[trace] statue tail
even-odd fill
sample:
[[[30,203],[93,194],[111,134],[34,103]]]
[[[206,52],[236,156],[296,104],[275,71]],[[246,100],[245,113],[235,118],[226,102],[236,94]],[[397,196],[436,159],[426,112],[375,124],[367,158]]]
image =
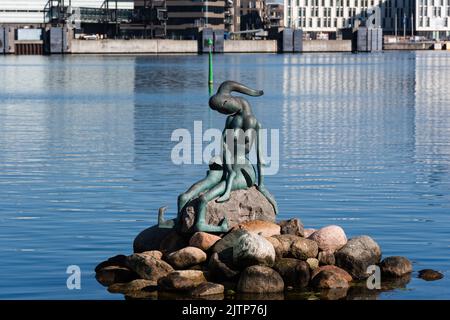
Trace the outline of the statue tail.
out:
[[[258,90],[252,89],[240,83],[233,81],[224,81],[220,86],[217,92],[217,94],[223,94],[227,95],[234,91],[235,92],[237,92],[251,96],[260,96],[264,94],[263,90]]]
[[[167,209],[166,205],[165,207],[163,207],[159,208],[158,215],[158,227],[161,228],[174,228],[175,226],[175,219],[171,220],[165,220],[164,216],[165,212]]]

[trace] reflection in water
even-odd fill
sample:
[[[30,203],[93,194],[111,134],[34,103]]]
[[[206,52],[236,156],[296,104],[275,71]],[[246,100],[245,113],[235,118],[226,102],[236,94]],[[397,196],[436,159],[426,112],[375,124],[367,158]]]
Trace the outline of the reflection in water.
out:
[[[450,122],[450,94],[445,90],[443,90],[442,84],[447,84],[450,80],[450,76],[448,69],[450,66],[450,62],[445,56],[439,55],[430,55],[418,54],[416,60],[416,110],[417,116],[415,120],[416,139],[415,140],[415,160],[420,164],[426,164],[426,170],[422,170],[418,172],[417,183],[424,184],[429,184],[431,187],[448,178],[448,174],[450,167],[450,134],[449,130]],[[434,196],[440,196],[440,194],[434,194]]]
[[[1,265],[0,298],[97,298],[122,299],[122,295],[108,294],[89,273],[99,261],[119,253],[130,254],[132,238],[141,230],[156,222],[157,207],[169,205],[169,213],[175,214],[176,196],[205,174],[208,165],[173,165],[170,158],[172,131],[178,128],[193,130],[193,121],[201,120],[204,128],[223,128],[225,117],[208,109],[207,56],[139,56],[2,57],[0,66],[0,260],[8,262]],[[413,260],[414,268],[435,268],[447,274],[450,266],[446,255],[450,246],[448,213],[450,200],[449,152],[450,148],[450,91],[447,85],[450,72],[450,56],[444,52],[403,52],[378,54],[214,55],[215,85],[230,78],[266,92],[259,98],[248,97],[256,116],[266,128],[280,128],[280,170],[277,175],[267,177],[266,184],[277,199],[280,211],[279,219],[299,216],[307,227],[318,227],[328,224],[338,224],[344,227],[349,237],[361,234],[371,235],[384,250],[383,255],[403,255]],[[449,276],[432,286],[413,277],[406,290],[372,293],[350,288],[345,297],[411,298],[448,297]],[[71,264],[78,264],[85,275],[81,291],[67,291],[65,268]],[[321,297],[338,298],[340,294],[328,292]]]

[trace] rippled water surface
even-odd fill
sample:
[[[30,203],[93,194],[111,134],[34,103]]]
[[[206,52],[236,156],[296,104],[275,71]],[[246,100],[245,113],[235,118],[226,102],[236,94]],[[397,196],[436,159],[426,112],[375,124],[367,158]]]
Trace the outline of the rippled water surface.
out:
[[[133,238],[142,229],[155,223],[157,210],[161,205],[169,205],[169,212],[175,212],[177,195],[205,174],[206,165],[174,165],[170,160],[172,130],[179,128],[193,129],[194,120],[203,120],[203,128],[222,128],[225,117],[208,109],[207,56],[108,56],[25,57],[8,56],[0,59],[0,298],[25,299],[123,299],[122,295],[111,295],[95,281],[93,269],[98,262],[112,255],[131,252]],[[384,255],[405,255],[413,261],[415,271],[431,267],[445,273],[445,279],[428,283],[413,276],[406,288],[379,294],[379,298],[413,299],[450,298],[450,52],[411,52],[374,54],[220,55],[214,57],[216,85],[228,78],[265,91],[263,98],[249,98],[256,115],[265,127],[280,129],[280,166],[278,174],[267,178],[265,183],[278,200],[281,218],[300,217],[308,228],[337,223],[344,227],[349,237],[364,234],[371,235],[382,247]],[[66,285],[66,267],[77,264],[82,270],[82,290],[67,290]]]

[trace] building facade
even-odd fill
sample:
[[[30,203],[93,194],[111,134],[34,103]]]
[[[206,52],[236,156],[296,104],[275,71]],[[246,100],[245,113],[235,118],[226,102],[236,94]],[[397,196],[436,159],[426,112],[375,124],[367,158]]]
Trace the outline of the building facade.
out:
[[[409,35],[420,35],[437,38],[436,36],[446,37],[450,35],[449,19],[450,13],[450,0],[285,0],[285,27],[300,28],[305,32],[313,34],[334,34],[345,28],[354,28],[366,21],[369,16],[377,10],[381,21],[377,23],[383,30],[384,34]]]
[[[167,29],[167,34],[169,38],[174,38],[195,39],[200,31],[204,28],[208,27],[214,30],[224,30],[225,26],[224,22],[225,16],[225,1],[221,0],[211,0],[207,1],[195,0],[166,0],[167,12],[168,12]]]
[[[415,13],[415,29],[419,35],[423,35],[429,38],[440,39],[448,38],[450,35],[450,0],[416,0],[414,9]]]
[[[232,9],[232,28],[228,31],[234,32],[238,32],[242,31],[259,29],[264,28],[267,23],[266,0],[232,0],[230,6]]]
[[[284,5],[280,3],[272,2],[274,3],[267,3],[266,6],[267,17],[269,21],[270,28],[274,28],[283,27],[284,25]]]
[[[166,31],[168,16],[166,4],[166,0],[134,0],[134,8],[131,21],[127,24],[123,24],[121,27],[122,34],[132,38],[165,38],[167,34],[167,29]]]
[[[50,11],[48,9],[53,2],[56,6],[58,4],[63,7],[94,9],[99,9],[104,8],[107,4],[111,9],[115,9],[116,1],[112,0],[107,1],[103,0],[61,0],[57,1],[41,0],[0,0],[0,24],[5,25],[38,25],[48,23]],[[133,0],[117,0],[117,10],[131,10],[134,8],[134,4]]]

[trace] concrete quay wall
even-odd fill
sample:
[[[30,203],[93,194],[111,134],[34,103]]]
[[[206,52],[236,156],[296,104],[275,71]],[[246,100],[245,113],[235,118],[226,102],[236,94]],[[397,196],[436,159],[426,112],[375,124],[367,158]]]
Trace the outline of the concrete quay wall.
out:
[[[129,40],[117,40],[113,39],[99,40],[74,40],[71,41],[70,53],[77,54],[175,54],[196,54],[199,52],[197,40],[171,40],[167,39]],[[224,40],[224,53],[278,53],[277,40]],[[303,42],[303,52],[351,52],[351,40],[308,40]]]

